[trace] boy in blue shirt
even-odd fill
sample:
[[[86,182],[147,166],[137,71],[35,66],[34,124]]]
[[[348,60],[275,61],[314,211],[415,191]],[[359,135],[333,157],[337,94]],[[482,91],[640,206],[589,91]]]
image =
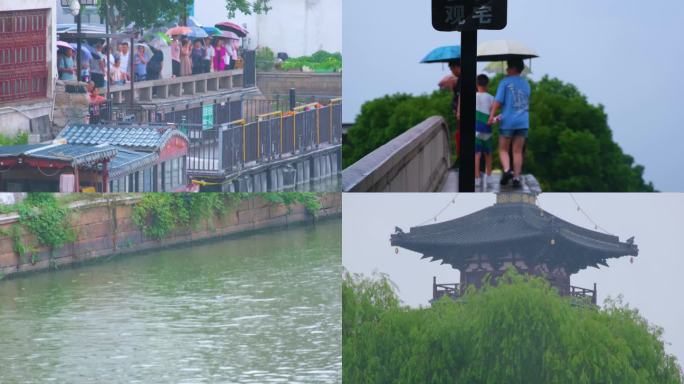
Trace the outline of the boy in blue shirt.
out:
[[[504,172],[500,181],[501,185],[505,185],[513,178],[513,188],[518,188],[522,187],[520,179],[523,162],[523,150],[529,127],[529,102],[531,89],[528,81],[520,75],[525,68],[522,59],[513,59],[508,61],[507,75],[499,84],[488,122],[491,126],[495,122],[496,111],[501,107],[499,135],[499,156]],[[513,148],[513,172],[511,168],[509,150],[511,143]]]

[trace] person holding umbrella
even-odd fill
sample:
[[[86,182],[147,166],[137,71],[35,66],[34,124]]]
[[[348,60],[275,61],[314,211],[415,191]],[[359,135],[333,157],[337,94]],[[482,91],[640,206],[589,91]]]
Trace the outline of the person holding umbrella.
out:
[[[500,120],[499,135],[499,156],[504,173],[501,178],[500,185],[506,185],[512,179],[514,188],[521,188],[522,184],[520,179],[523,162],[523,150],[529,127],[529,101],[531,93],[530,83],[521,75],[525,67],[522,59],[515,58],[507,60],[507,75],[499,84],[488,121],[489,126]],[[513,151],[513,171],[511,169],[509,149],[512,143]],[[495,117],[499,108],[503,109],[500,118]]]
[[[190,56],[192,52],[192,48],[188,39],[183,39],[181,44],[180,55],[180,76],[188,76],[192,74],[192,64]]]
[[[137,46],[137,50],[136,54],[134,58],[135,74],[135,81],[145,81],[147,78],[147,65],[148,61],[145,56],[145,47],[141,44]]]
[[[70,47],[68,48],[60,48],[58,55],[58,71],[60,80],[76,80],[76,69],[75,62],[73,58],[73,51]]]

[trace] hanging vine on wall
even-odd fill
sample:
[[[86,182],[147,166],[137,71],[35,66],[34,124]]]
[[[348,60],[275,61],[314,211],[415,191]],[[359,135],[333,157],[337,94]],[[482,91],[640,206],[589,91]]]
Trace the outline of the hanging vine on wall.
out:
[[[310,214],[316,217],[321,207],[320,194],[313,192],[274,192],[272,193],[263,193],[262,197],[273,204],[278,204],[286,206],[288,209],[288,213],[291,213],[292,205],[296,203],[302,204]]]
[[[280,193],[265,193],[259,194],[237,193],[146,193],[133,209],[132,220],[143,232],[147,236],[156,240],[160,240],[166,237],[175,230],[181,228],[195,227],[201,223],[206,223],[213,226],[213,219],[222,217],[239,202],[247,198],[261,197],[273,204],[281,204],[288,207],[288,212],[291,212],[291,206],[297,203],[302,204],[311,215],[316,216],[321,207],[320,194],[303,192],[284,192]]]
[[[27,197],[23,202],[5,207],[9,210],[18,212],[19,216],[18,223],[11,226],[3,235],[11,237],[13,244],[13,250],[23,262],[36,263],[35,249],[42,245],[47,247],[51,251],[60,248],[66,244],[75,241],[76,233],[71,226],[69,210],[58,202],[54,195],[49,193],[29,193]],[[39,244],[29,244],[24,236],[27,232],[36,236]],[[30,256],[30,260],[26,260],[26,256]]]
[[[157,240],[163,239],[177,228],[194,227],[203,222],[211,223],[214,218],[223,216],[228,210],[248,195],[239,193],[146,193],[133,209],[132,220],[143,232],[147,236]]]

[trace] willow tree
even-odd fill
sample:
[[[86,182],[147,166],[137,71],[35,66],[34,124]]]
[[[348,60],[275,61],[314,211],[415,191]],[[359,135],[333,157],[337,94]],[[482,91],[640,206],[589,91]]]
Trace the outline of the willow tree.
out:
[[[375,281],[347,277],[343,284],[343,381],[358,383],[650,383],[682,383],[682,374],[675,358],[665,352],[661,329],[648,323],[637,311],[617,301],[607,301],[603,308],[580,305],[568,298],[562,298],[543,279],[523,277],[511,272],[496,287],[488,286],[477,292],[471,291],[456,303],[445,297],[431,308],[411,309],[400,306],[386,279]]]

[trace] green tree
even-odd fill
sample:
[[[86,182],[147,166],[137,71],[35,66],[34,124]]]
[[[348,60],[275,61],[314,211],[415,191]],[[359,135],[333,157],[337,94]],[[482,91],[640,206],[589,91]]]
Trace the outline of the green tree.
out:
[[[537,82],[531,81],[532,91],[530,110],[530,130],[526,150],[524,171],[535,175],[545,191],[631,191],[654,191],[652,183],[643,180],[644,166],[635,164],[634,159],[623,152],[619,145],[614,142],[603,105],[591,105],[575,86],[550,77],[545,77]],[[429,95],[415,96],[400,94],[372,100],[364,104],[354,126],[349,129],[343,149],[345,167],[349,166],[383,144],[432,115],[440,115],[446,118],[450,126],[454,127],[450,92],[437,91]],[[498,75],[492,79],[489,90],[494,93],[503,75]],[[498,142],[496,132],[493,141]],[[496,152],[493,157],[498,160]]]
[[[192,4],[192,0],[107,0],[106,3],[102,1],[98,2],[100,14],[104,16],[108,11],[110,24],[115,31],[130,23],[134,21],[137,27],[146,28],[179,20],[184,15],[188,5]],[[245,14],[250,14],[254,13],[259,14],[266,13],[271,10],[270,4],[270,0],[225,0],[226,4],[227,18],[233,18],[238,11]]]
[[[510,271],[496,286],[487,286],[479,291],[469,290],[461,300],[453,301],[445,297],[430,308],[412,309],[400,306],[386,277],[375,281],[346,276],[343,285],[343,381],[358,383],[445,383],[452,382],[475,383],[681,383],[683,378],[676,359],[664,351],[661,329],[650,324],[636,311],[618,301],[607,300],[603,309],[581,305],[569,298],[562,298],[544,279],[524,277]]]

